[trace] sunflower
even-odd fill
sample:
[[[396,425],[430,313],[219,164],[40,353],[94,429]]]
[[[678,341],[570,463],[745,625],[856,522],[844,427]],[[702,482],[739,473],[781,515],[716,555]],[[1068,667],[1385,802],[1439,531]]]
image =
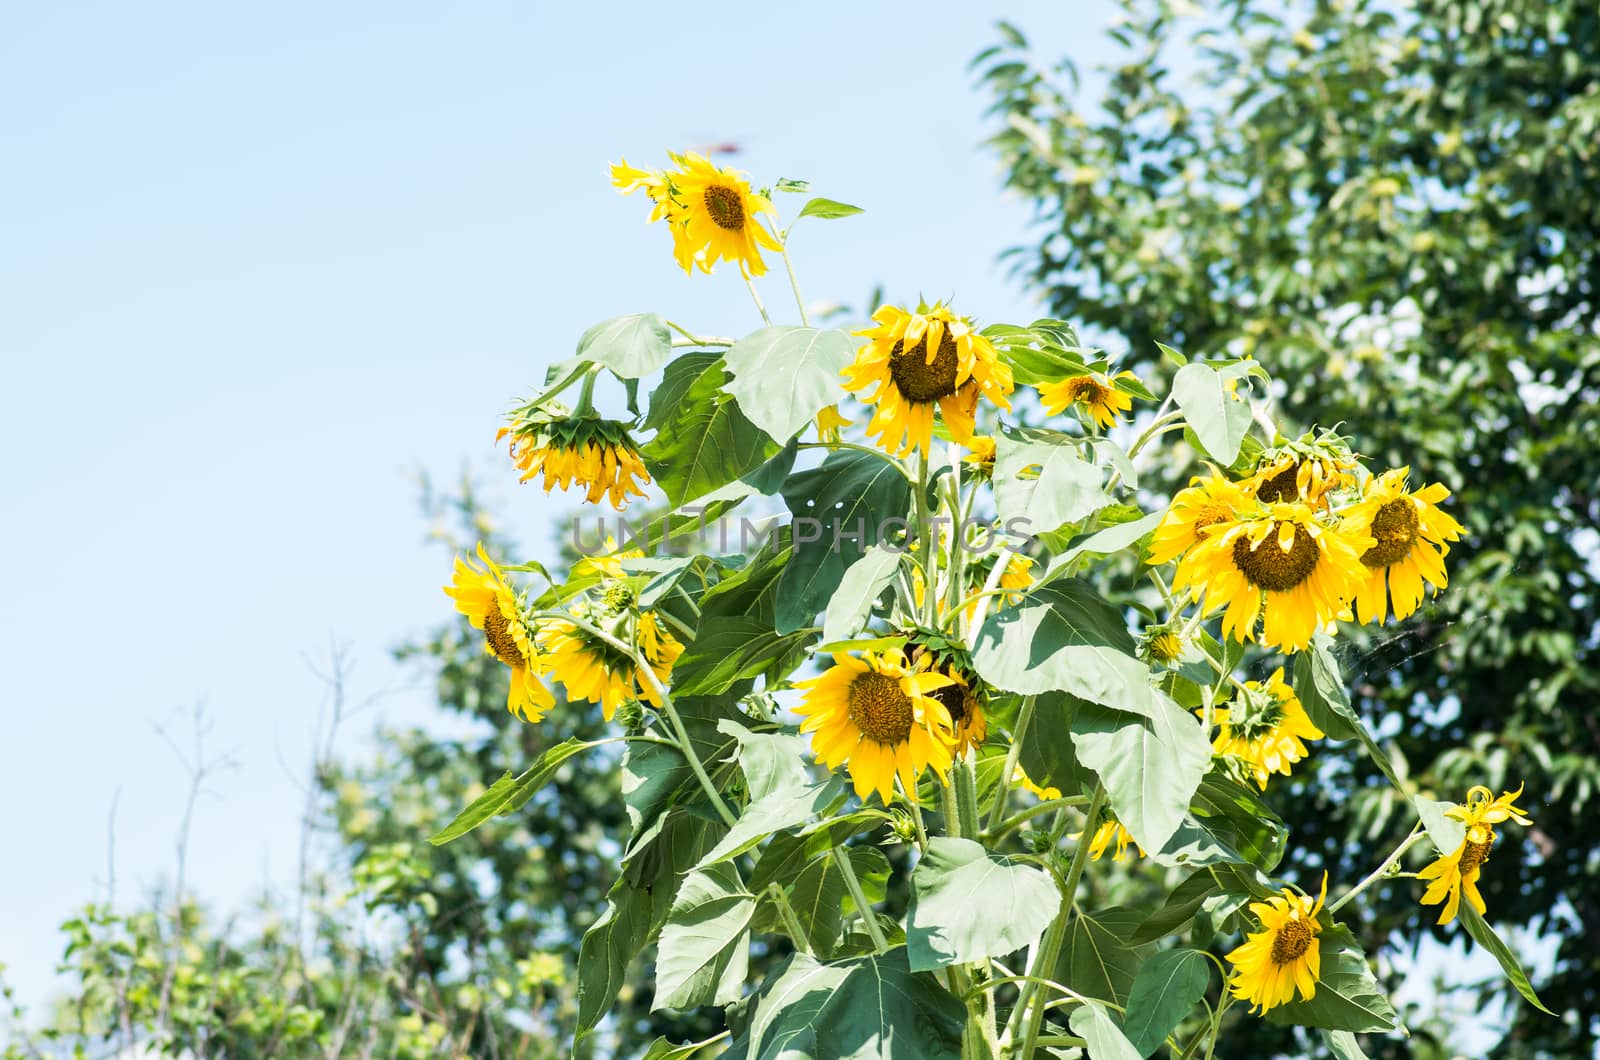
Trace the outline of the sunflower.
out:
[[[876,390],[860,399],[876,406],[866,433],[877,436],[880,447],[899,456],[918,446],[925,456],[931,444],[936,407],[942,411],[945,424],[958,442],[966,445],[973,436],[976,409],[980,392],[1002,409],[1011,408],[1007,396],[1015,389],[1011,369],[1000,361],[992,344],[973,329],[972,323],[941,304],[911,312],[895,306],[882,306],[872,315],[877,326],[855,333],[869,339],[842,373],[847,389],[859,393],[875,386]]]
[[[457,610],[468,618],[471,625],[484,633],[485,650],[512,669],[506,708],[514,715],[532,723],[538,723],[554,702],[553,695],[537,676],[544,669],[532,633],[524,617],[516,595],[500,569],[490,558],[480,541],[477,552],[482,568],[460,557],[456,558],[452,584],[443,589],[455,602]]]
[[[840,412],[837,404],[830,404],[819,411],[815,418],[815,424],[818,440],[822,442],[837,443],[841,438],[841,429],[849,425],[850,421]]]
[[[718,167],[694,152],[671,156],[680,169],[667,175],[675,204],[671,219],[674,228],[676,260],[689,273],[696,264],[706,274],[721,260],[736,262],[746,277],[763,275],[767,270],[759,249],[781,252],[783,247],[756,215],[762,213],[777,215],[769,199],[753,191],[745,174],[735,169]]]
[[[1141,639],[1141,656],[1154,663],[1165,666],[1177,661],[1183,653],[1184,643],[1180,633],[1173,625],[1160,625],[1146,629]]]
[[[1322,448],[1311,451],[1297,444],[1293,449],[1263,461],[1243,486],[1264,504],[1299,501],[1314,505],[1334,488],[1354,485],[1357,462],[1347,455]]]
[[[1246,942],[1225,956],[1235,968],[1228,984],[1234,997],[1250,1001],[1253,1012],[1264,1013],[1277,1006],[1293,1001],[1297,990],[1303,1000],[1314,998],[1320,973],[1320,923],[1317,918],[1326,898],[1327,878],[1325,873],[1318,899],[1296,894],[1286,887],[1281,895],[1250,904],[1249,908],[1260,920],[1263,930],[1248,935]]]
[[[982,436],[974,435],[967,444],[969,452],[963,459],[963,463],[967,464],[972,472],[984,475],[992,475],[997,452],[996,443],[992,436]]]
[[[1372,539],[1349,529],[1320,523],[1312,507],[1301,503],[1274,503],[1208,528],[1202,541],[1191,548],[1178,565],[1173,590],[1191,589],[1203,595],[1206,612],[1226,606],[1223,633],[1244,642],[1254,638],[1258,617],[1262,619],[1262,644],[1292,652],[1308,646],[1312,634],[1342,613],[1361,582],[1360,555],[1372,545]]]
[[[1203,540],[1207,528],[1233,520],[1251,506],[1251,499],[1242,488],[1219,473],[1213,472],[1210,476],[1192,478],[1190,484],[1175,495],[1164,518],[1153,533],[1148,561],[1152,565],[1164,564],[1177,559]]]
[[[1436,506],[1450,494],[1442,484],[1434,483],[1414,492],[1406,490],[1407,467],[1386,471],[1370,485],[1364,497],[1345,512],[1346,524],[1376,543],[1360,556],[1364,573],[1354,602],[1361,621],[1381,624],[1385,620],[1388,600],[1392,596],[1395,619],[1404,619],[1416,611],[1426,591],[1445,588],[1448,579],[1443,557],[1450,551],[1448,543],[1459,539],[1463,531],[1459,523]]]
[[[891,800],[896,773],[906,792],[912,793],[923,770],[931,765],[942,780],[952,764],[952,751],[955,741],[954,722],[941,700],[928,694],[953,682],[948,676],[911,666],[902,652],[897,649],[858,658],[835,653],[832,666],[818,677],[797,683],[805,695],[796,712],[805,718],[800,731],[813,733],[813,750],[831,770],[846,762],[857,794],[864,799],[874,789],[886,805]]]
[[[951,719],[954,738],[953,753],[958,756],[970,748],[979,748],[987,737],[988,725],[984,708],[986,697],[975,676],[968,673],[959,665],[948,662],[928,667],[934,672],[940,673],[949,678],[951,683],[926,693],[942,705]]]
[[[1509,819],[1526,826],[1532,823],[1523,810],[1514,805],[1524,790],[1520,785],[1516,792],[1507,792],[1496,798],[1488,788],[1476,785],[1469,792],[1465,803],[1446,811],[1446,815],[1466,824],[1464,839],[1456,850],[1448,854],[1441,853],[1435,861],[1418,873],[1418,878],[1430,881],[1421,901],[1423,905],[1445,904],[1437,923],[1446,925],[1457,916],[1463,892],[1472,906],[1481,915],[1486,913],[1486,905],[1477,887],[1477,881],[1495,840],[1494,825]]]
[[[1303,759],[1308,752],[1303,740],[1324,738],[1325,734],[1313,724],[1295,693],[1283,680],[1283,668],[1279,667],[1265,683],[1247,682],[1246,710],[1217,708],[1214,713],[1219,730],[1212,745],[1217,754],[1235,756],[1248,765],[1260,789],[1265,790],[1270,774],[1290,775],[1290,765]]]
[[[1123,371],[1113,374],[1089,372],[1036,386],[1046,413],[1052,416],[1061,414],[1070,407],[1080,405],[1091,420],[1102,429],[1108,429],[1115,425],[1121,416],[1132,409],[1132,397],[1117,386],[1121,379],[1137,379],[1132,372]]]
[[[629,165],[625,159],[619,163],[610,165],[610,176],[612,184],[624,196],[643,190],[653,205],[648,224],[671,217],[675,207],[670,184],[666,175],[660,170],[641,169]]]
[[[539,648],[547,655],[547,671],[564,686],[568,697],[600,703],[604,719],[610,722],[620,704],[637,699],[660,708],[661,700],[654,683],[643,676],[633,656],[575,623],[554,619],[541,621],[536,637]],[[673,663],[683,651],[683,645],[660,625],[654,612],[639,613],[633,631],[639,651],[661,686],[667,684]],[[627,640],[626,615],[619,617],[613,633],[621,640]]]
[[[1108,816],[1097,828],[1089,843],[1089,855],[1092,860],[1099,860],[1115,842],[1115,851],[1111,860],[1118,862],[1125,860],[1130,842],[1139,859],[1147,856],[1142,848],[1133,840],[1130,832],[1115,818]],[[1081,833],[1073,838],[1081,840]]]
[[[1011,777],[1013,783],[1021,786],[1042,801],[1047,801],[1062,798],[1062,793],[1059,788],[1051,786],[1043,786],[1033,781],[1019,764]]]
[[[645,497],[640,485],[649,485],[651,478],[624,424],[590,417],[562,418],[537,414],[500,429],[496,436],[497,443],[510,434],[509,452],[523,483],[542,475],[545,493],[559,486],[563,491],[575,484],[586,490],[585,501],[595,503],[604,497],[619,511],[626,508],[629,495]]]

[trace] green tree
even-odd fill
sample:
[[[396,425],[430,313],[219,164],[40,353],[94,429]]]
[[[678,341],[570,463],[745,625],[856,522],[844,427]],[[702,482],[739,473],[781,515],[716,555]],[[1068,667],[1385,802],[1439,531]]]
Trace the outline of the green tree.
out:
[[[1537,987],[1558,1020],[1516,1003],[1496,1058],[1589,1056],[1600,1039],[1600,838],[1593,809],[1600,778],[1600,672],[1596,666],[1600,450],[1594,445],[1600,383],[1600,8],[1589,0],[1332,0],[1296,5],[1231,0],[1212,16],[1177,0],[1126,0],[1109,33],[1123,55],[1095,94],[1084,91],[1071,60],[1041,61],[1012,26],[977,61],[998,129],[990,142],[1003,161],[1006,185],[1035,201],[1037,237],[1009,254],[1018,275],[1045,297],[1051,314],[1078,324],[1138,370],[1161,372],[1157,339],[1195,355],[1257,352],[1277,380],[1275,413],[1288,422],[1342,426],[1378,465],[1410,465],[1414,481],[1444,481],[1469,536],[1451,554],[1451,587],[1431,608],[1342,656],[1361,710],[1416,790],[1458,800],[1471,784],[1527,788],[1536,826],[1497,847],[1482,880],[1491,923],[1559,939],[1553,970]],[[1291,865],[1348,880],[1368,871],[1371,853],[1401,836],[1410,819],[1357,745],[1321,748],[1325,771],[1355,771],[1363,796],[1334,802],[1317,783],[1286,784],[1271,799],[1296,826]],[[1417,886],[1395,880],[1360,927],[1365,947],[1410,951],[1422,936],[1457,937],[1416,904]],[[1286,1032],[1241,1016],[1228,1056],[1292,1049]],[[1388,1056],[1426,1056],[1416,1040],[1368,1043]],[[1497,978],[1481,989],[1505,998],[1509,989]],[[1166,466],[1169,483],[1193,468]]]

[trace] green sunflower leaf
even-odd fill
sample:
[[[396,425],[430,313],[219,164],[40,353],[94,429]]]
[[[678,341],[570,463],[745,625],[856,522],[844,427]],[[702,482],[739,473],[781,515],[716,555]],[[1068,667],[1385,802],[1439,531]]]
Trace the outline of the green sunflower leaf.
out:
[[[1314,997],[1309,1000],[1299,999],[1271,1008],[1266,1014],[1267,1021],[1281,1025],[1296,1025],[1361,1033],[1390,1031],[1397,1026],[1396,1013],[1370,970],[1365,956],[1348,927],[1336,925],[1320,934],[1321,967]]]
[[[445,827],[429,837],[429,842],[436,846],[443,845],[472,831],[493,817],[507,815],[520,809],[539,790],[549,783],[558,769],[571,757],[599,744],[600,741],[584,741],[570,738],[545,751],[528,770],[514,777],[508,770],[486,791],[466,807]]]
[[[914,870],[907,926],[907,946],[911,970],[921,971],[1008,954],[1033,943],[1053,919],[1061,904],[1061,895],[1051,875],[1040,869],[988,851],[979,843],[965,838],[936,837],[930,840],[927,851]]]
[[[748,970],[750,923],[757,901],[746,889],[735,866],[724,863],[696,870],[682,882],[660,935],[656,964],[655,994],[651,1011],[667,1008],[689,1008],[710,1004],[729,1005],[740,997]]]
[[[1174,949],[1157,953],[1141,965],[1131,987],[1122,1029],[1139,1057],[1149,1057],[1203,997],[1210,983],[1210,962],[1204,954],[1192,949]]]
[[[995,435],[996,451],[994,474],[996,509],[1009,530],[1015,523],[1030,534],[1044,533],[1085,518],[1113,500],[1103,489],[1104,476],[1099,466],[1081,458],[1078,438],[1051,430],[1004,428]]]
[[[843,330],[780,326],[760,329],[735,343],[723,356],[733,377],[726,387],[750,421],[774,439],[786,440],[803,430],[823,408],[847,397],[839,372],[853,361],[855,341]]]
[[[1199,722],[1163,696],[1163,707],[1143,716],[1088,703],[1079,704],[1073,715],[1073,735],[1079,761],[1100,775],[1118,819],[1144,850],[1162,850],[1184,821],[1196,791],[1211,763],[1211,747]]]
[[[726,1013],[733,1039],[726,1060],[783,1060],[799,1056],[829,1057],[835,1060],[959,1060],[967,1011],[960,1001],[939,986],[929,974],[911,972],[903,948],[886,953],[823,963],[805,954],[796,954],[767,977],[758,989]]]
[[[1315,633],[1308,648],[1295,654],[1292,686],[1313,723],[1331,739],[1342,740],[1356,737],[1360,723],[1352,705],[1337,661],[1332,653],[1332,638],[1321,632]]]
[[[1084,1039],[1087,1055],[1097,1060],[1142,1060],[1143,1054],[1131,1043],[1106,1007],[1096,1003],[1085,1003],[1075,1008],[1068,1018],[1069,1027],[1075,1034]]]
[[[824,621],[823,638],[825,643],[844,641],[860,631],[878,598],[891,583],[902,562],[903,553],[875,545],[846,570],[837,588],[828,602]]]
[[[651,420],[657,424],[657,435],[640,449],[650,473],[676,507],[704,496],[752,472],[778,453],[780,446],[747,419],[730,393],[723,388],[728,374],[722,359],[692,355],[674,360],[652,401]],[[655,412],[662,406],[664,392],[672,404],[658,417]]]
[[[823,197],[814,197],[808,200],[797,217],[817,217],[827,219],[843,218],[864,212],[862,208]]]
[[[663,319],[655,314],[635,314],[610,319],[588,329],[580,339],[577,348],[577,358],[606,366],[622,379],[635,379],[647,376],[662,368],[671,356],[671,334]]]
[[[1462,901],[1458,915],[1469,935],[1496,959],[1509,982],[1525,1000],[1539,1010],[1552,1016],[1556,1015],[1542,1003],[1516,955],[1468,901]]]
[[[1138,969],[1154,950],[1154,945],[1129,943],[1144,917],[1143,911],[1123,906],[1113,906],[1090,913],[1079,913],[1070,923],[1054,979],[1091,998],[1126,1005]]]
[[[1173,380],[1172,394],[1200,445],[1210,457],[1225,466],[1233,464],[1252,421],[1250,402],[1237,398],[1228,392],[1223,375],[1204,363],[1191,362],[1178,370]]]

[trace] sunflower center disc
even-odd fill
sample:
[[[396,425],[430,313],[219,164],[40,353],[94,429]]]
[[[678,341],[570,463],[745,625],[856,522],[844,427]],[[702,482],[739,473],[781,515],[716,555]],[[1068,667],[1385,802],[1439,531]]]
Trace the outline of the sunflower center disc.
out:
[[[909,735],[914,719],[911,701],[901,688],[898,679],[869,671],[858,676],[851,683],[848,694],[848,713],[851,721],[865,736],[881,744],[895,745],[905,742]]]
[[[1361,557],[1362,564],[1374,568],[1385,567],[1407,557],[1419,533],[1419,519],[1414,505],[1409,499],[1401,498],[1387,503],[1380,508],[1372,520],[1371,533],[1377,543]]]
[[[1065,391],[1071,402],[1092,406],[1103,405],[1111,393],[1110,389],[1089,376],[1080,376],[1070,380]]]
[[[1467,841],[1459,861],[1459,872],[1463,876],[1479,868],[1487,859],[1494,841],[1492,829],[1484,842]]]
[[[1285,523],[1277,522],[1267,536],[1255,548],[1247,536],[1242,535],[1234,542],[1233,559],[1236,566],[1255,586],[1266,590],[1281,592],[1291,590],[1310,577],[1320,559],[1320,550],[1311,535],[1303,526],[1295,523],[1293,543],[1287,553],[1278,545],[1278,537]]]
[[[497,605],[493,605],[484,618],[484,633],[486,641],[494,655],[502,662],[509,666],[518,667],[525,665],[524,659],[515,639],[511,632],[508,620],[500,612]]]
[[[1257,497],[1263,503],[1291,502],[1299,499],[1298,474],[1299,464],[1292,464],[1284,470],[1263,481],[1257,490]]]
[[[930,691],[927,695],[945,707],[950,716],[953,726],[958,729],[968,714],[968,694],[966,689],[956,683]]]
[[[719,185],[711,185],[705,189],[703,197],[704,204],[712,220],[718,227],[732,231],[742,230],[745,224],[745,214],[740,194],[733,189]]]
[[[913,402],[928,403],[954,394],[957,388],[958,358],[956,341],[947,330],[942,333],[940,344],[931,364],[927,361],[927,340],[925,336],[909,349],[905,348],[903,342],[897,342],[890,353],[889,366],[891,377],[896,387],[905,398]]]
[[[1272,960],[1278,964],[1286,964],[1299,958],[1308,950],[1313,936],[1309,924],[1298,916],[1284,922],[1279,928],[1273,943],[1271,954]]]
[[[1209,504],[1200,510],[1193,521],[1193,528],[1196,535],[1201,537],[1203,531],[1207,528],[1230,520],[1233,516],[1232,510],[1225,505],[1219,504]]]

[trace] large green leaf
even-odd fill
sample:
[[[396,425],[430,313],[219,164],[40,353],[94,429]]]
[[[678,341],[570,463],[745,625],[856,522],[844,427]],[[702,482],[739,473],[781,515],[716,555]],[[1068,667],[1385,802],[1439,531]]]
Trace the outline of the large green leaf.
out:
[[[514,778],[508,770],[486,791],[465,808],[445,827],[428,838],[431,845],[441,845],[467,834],[493,817],[510,814],[524,806],[533,795],[550,781],[558,770],[570,757],[599,744],[570,738],[544,751],[532,767]]]
[[[903,553],[875,545],[847,569],[827,605],[822,637],[825,644],[848,639],[860,631],[878,598],[893,580],[902,561]]]
[[[674,689],[683,694],[714,695],[728,691],[741,681],[762,676],[774,678],[791,670],[804,658],[805,646],[816,636],[813,630],[802,630],[784,635],[774,632],[770,623],[757,619],[727,616],[713,616],[703,620],[696,638],[674,664]]]
[[[831,453],[820,467],[791,475],[781,491],[791,514],[794,552],[780,579],[777,597],[776,629],[783,634],[810,626],[838,587],[847,569],[879,541],[879,533],[887,520],[904,520],[911,504],[911,487],[897,465],[872,453],[850,450]]]
[[[725,719],[718,722],[718,731],[736,740],[738,761],[746,780],[746,787],[751,801],[758,801],[774,795],[794,792],[811,786],[816,778],[807,764],[809,739],[794,732],[754,732],[738,721]]]
[[[1108,1009],[1102,1005],[1090,1002],[1076,1006],[1069,1016],[1069,1026],[1074,1033],[1084,1039],[1087,1056],[1092,1060],[1142,1060],[1142,1055],[1127,1038]]]
[[[822,963],[806,955],[797,953],[770,975],[755,992],[726,1013],[733,1036],[726,1060],[796,1060],[802,1056],[835,1060],[958,1060],[967,1011],[961,1002],[938,986],[930,975],[910,971],[903,948],[883,954]]]
[[[790,905],[818,956],[829,955],[839,938],[844,916],[855,908],[840,870],[839,858],[847,855],[868,903],[883,901],[891,868],[887,858],[879,848],[867,845],[833,846],[825,842],[826,836],[808,837],[806,850],[819,851],[802,865],[787,890]]]
[[[1459,918],[1470,936],[1497,960],[1508,980],[1524,999],[1540,1011],[1555,1016],[1541,1001],[1516,955],[1470,904],[1464,901],[1460,907]]]
[[[1178,370],[1173,381],[1172,394],[1201,445],[1209,456],[1224,466],[1232,465],[1252,421],[1249,402],[1229,393],[1223,376],[1212,367],[1196,362],[1191,362]]]
[[[1372,974],[1365,956],[1349,929],[1340,924],[1320,933],[1321,965],[1315,994],[1311,1000],[1298,999],[1271,1009],[1265,1015],[1270,1022],[1286,1025],[1298,1025],[1359,1033],[1388,1031],[1396,1027],[1396,1015],[1386,996]]]
[[[722,1039],[720,1034],[712,1038],[699,1042],[677,1045],[664,1036],[656,1038],[639,1060],[688,1060],[703,1049],[708,1048]]]
[[[1256,792],[1224,775],[1220,770],[1212,769],[1203,779],[1193,798],[1190,814],[1165,847],[1151,854],[1159,863],[1203,865],[1227,861],[1247,861],[1270,873],[1277,866],[1287,845],[1287,829],[1280,818],[1264,803]]]
[[[610,369],[622,379],[638,379],[659,370],[671,355],[671,336],[666,324],[656,314],[637,314],[614,318],[593,326],[579,339],[576,358],[594,362]]]
[[[1040,787],[1054,787],[1064,795],[1075,795],[1094,784],[1094,776],[1086,770],[1078,759],[1072,736],[1072,717],[1079,700],[1074,696],[1052,692],[1036,696],[1034,720],[1023,741],[1018,761],[1028,778]]]
[[[1351,1032],[1322,1030],[1322,1034],[1325,1042],[1336,1060],[1369,1060],[1369,1056],[1361,1049],[1358,1038]]]
[[[1002,956],[1032,944],[1053,919],[1061,904],[1060,893],[1052,877],[1041,869],[987,851],[983,845],[965,838],[937,837],[932,839],[912,875],[912,897],[907,920],[907,947],[911,969],[919,971]]]
[[[1292,687],[1313,723],[1332,739],[1349,739],[1355,736],[1360,722],[1353,708],[1339,667],[1332,650],[1332,638],[1325,633],[1315,633],[1309,647],[1295,654]]]
[[[749,850],[775,832],[801,824],[821,813],[844,793],[843,784],[837,776],[800,787],[776,790],[755,799],[747,805],[722,841],[706,855],[699,867],[703,868],[735,857]]]
[[[1054,530],[1066,523],[1079,521],[1111,502],[1112,498],[1103,489],[1104,476],[1099,466],[1083,459],[1078,452],[1082,439],[1055,431],[1039,429],[1003,429],[995,435],[996,449],[994,476],[996,509],[1009,528],[1015,520],[1021,529],[1032,535]]]
[[[1156,528],[1165,516],[1166,512],[1155,512],[1130,521],[1117,524],[1095,532],[1051,559],[1040,581],[1050,581],[1067,573],[1078,558],[1085,555],[1104,555],[1117,552],[1136,543]]]
[[[1163,849],[1189,813],[1190,803],[1211,763],[1211,747],[1199,722],[1163,696],[1162,705],[1144,717],[1083,702],[1073,714],[1073,736],[1079,760],[1101,777],[1118,819],[1146,851]]]
[[[1466,827],[1464,823],[1447,815],[1449,810],[1455,808],[1456,804],[1446,801],[1440,801],[1418,795],[1411,798],[1430,840],[1441,854],[1448,855],[1460,848],[1466,837]]]
[[[999,689],[1025,694],[1060,691],[1112,707],[1149,716],[1166,709],[1171,701],[1150,684],[1148,667],[1133,657],[1134,643],[1120,612],[1083,580],[1061,579],[1031,589],[1018,604],[991,614],[977,633],[972,654],[975,667],[985,680]]]
[[[1162,905],[1143,922],[1131,937],[1133,943],[1153,942],[1185,930],[1206,900],[1221,889],[1215,877],[1208,870],[1200,869],[1187,878],[1170,892]]]
[[[1141,965],[1131,988],[1126,1013],[1122,1021],[1122,1029],[1140,1057],[1149,1057],[1203,997],[1210,982],[1210,962],[1204,954],[1192,949],[1173,949],[1157,953]]]
[[[688,1008],[708,1004],[729,1005],[740,997],[748,969],[750,919],[757,903],[745,889],[736,867],[722,863],[696,871],[683,881],[661,932],[656,962],[656,991],[652,1008]]]
[[[1130,943],[1144,917],[1143,911],[1123,906],[1113,906],[1090,913],[1080,912],[1070,923],[1054,978],[1088,997],[1120,1004],[1125,1006],[1138,969],[1154,949],[1151,945]]]
[[[651,474],[675,506],[699,498],[754,471],[778,452],[780,446],[749,421],[723,385],[727,374],[722,359],[682,358],[669,365],[662,385],[676,397],[672,408],[661,419],[656,436],[641,450]]]
[[[854,340],[843,330],[779,326],[760,329],[735,343],[723,356],[733,377],[726,387],[750,421],[775,439],[785,440],[803,430],[820,410],[847,397],[839,374],[853,359]]]

